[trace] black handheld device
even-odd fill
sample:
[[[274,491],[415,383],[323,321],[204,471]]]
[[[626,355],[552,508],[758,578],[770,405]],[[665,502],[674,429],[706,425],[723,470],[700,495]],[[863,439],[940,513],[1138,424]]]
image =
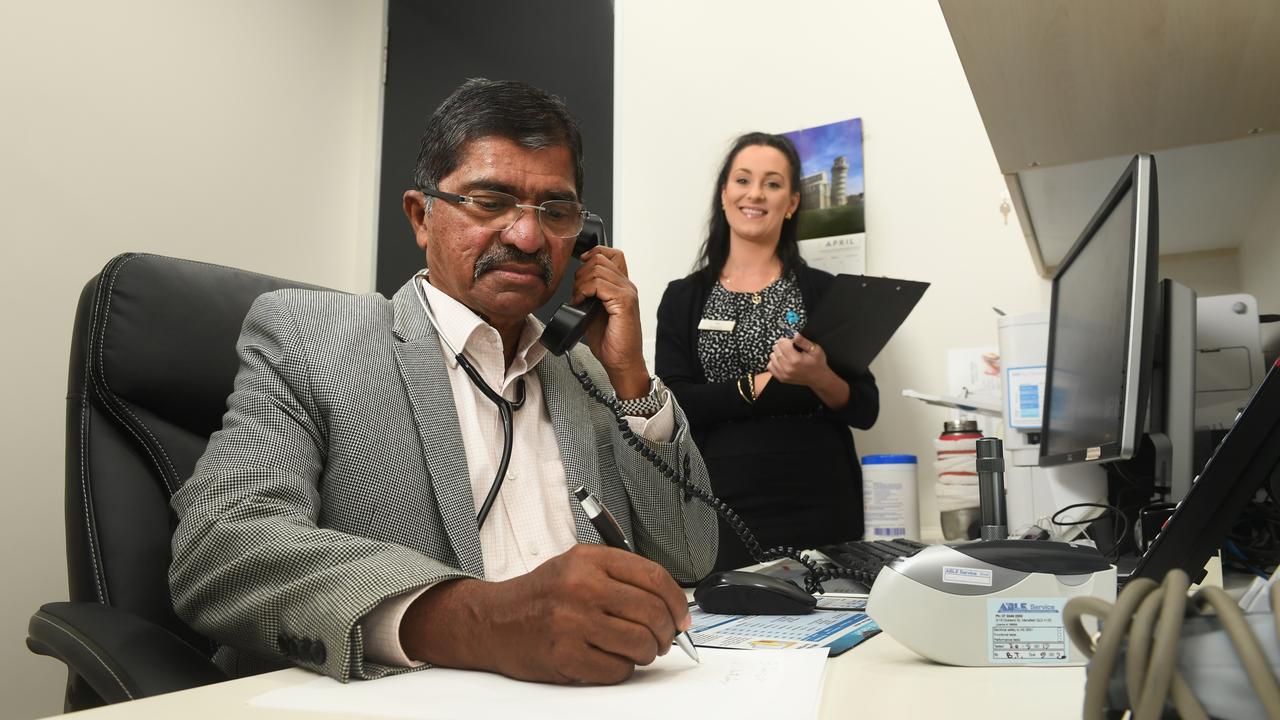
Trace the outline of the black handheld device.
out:
[[[545,328],[539,340],[552,354],[561,355],[573,347],[580,339],[592,322],[603,313],[603,307],[599,300],[591,297],[576,305],[565,303],[557,309]],[[573,250],[574,257],[580,257],[585,252],[598,245],[610,247],[602,218],[592,212],[585,220],[582,230],[577,237]]]

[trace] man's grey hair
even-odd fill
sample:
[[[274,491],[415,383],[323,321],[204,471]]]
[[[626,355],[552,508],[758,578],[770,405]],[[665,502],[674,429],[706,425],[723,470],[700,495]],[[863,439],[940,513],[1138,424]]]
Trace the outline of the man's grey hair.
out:
[[[569,148],[575,172],[575,188],[580,202],[583,195],[584,176],[580,128],[563,101],[529,84],[516,81],[493,81],[482,78],[474,78],[466,81],[441,103],[429,120],[423,136],[414,174],[415,185],[419,188],[437,188],[440,181],[455,170],[468,144],[483,137],[496,136],[508,139],[523,147],[534,150],[562,146]]]

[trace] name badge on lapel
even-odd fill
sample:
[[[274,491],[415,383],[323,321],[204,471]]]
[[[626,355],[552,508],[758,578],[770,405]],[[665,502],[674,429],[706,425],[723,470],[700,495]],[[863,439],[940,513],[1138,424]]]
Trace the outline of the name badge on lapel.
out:
[[[698,330],[706,330],[726,332],[732,332],[736,324],[735,320],[728,319],[722,320],[718,319],[714,319],[703,317],[698,324]]]

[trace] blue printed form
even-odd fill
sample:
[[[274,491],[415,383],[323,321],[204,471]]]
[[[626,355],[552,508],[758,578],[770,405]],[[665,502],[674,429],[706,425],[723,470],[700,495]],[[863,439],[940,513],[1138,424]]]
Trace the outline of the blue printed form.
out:
[[[768,616],[722,615],[706,613],[695,605],[691,606],[692,626],[689,631],[694,644],[700,647],[743,649],[766,649],[827,648],[830,656],[838,655],[880,632],[880,627],[865,614],[865,597],[833,596],[829,594],[819,598],[819,609],[804,615],[776,615]]]

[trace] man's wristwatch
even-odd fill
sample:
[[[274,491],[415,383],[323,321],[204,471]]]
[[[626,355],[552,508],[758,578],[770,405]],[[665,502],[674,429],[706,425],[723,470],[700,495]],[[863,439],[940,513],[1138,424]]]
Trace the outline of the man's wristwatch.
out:
[[[638,398],[618,401],[619,407],[623,415],[628,416],[649,418],[658,413],[666,402],[668,390],[658,377],[651,376],[650,392],[646,395]]]

